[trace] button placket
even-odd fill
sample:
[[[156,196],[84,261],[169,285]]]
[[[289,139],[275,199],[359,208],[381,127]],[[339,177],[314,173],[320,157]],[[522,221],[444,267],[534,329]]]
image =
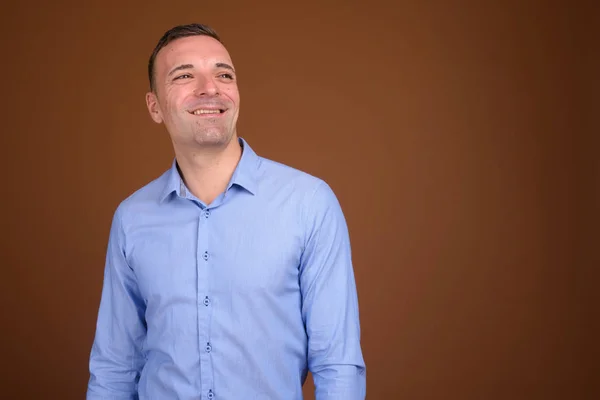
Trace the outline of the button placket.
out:
[[[211,317],[213,300],[210,296],[209,290],[210,272],[210,253],[211,221],[209,217],[211,213],[208,209],[204,209],[198,216],[197,268],[197,292],[200,296],[197,303],[198,311],[198,342],[200,353],[201,389],[204,394],[203,398],[213,399],[214,395],[212,392],[213,383],[212,378],[212,369],[213,367],[211,357],[212,346],[210,344],[211,333],[210,332],[210,321]]]

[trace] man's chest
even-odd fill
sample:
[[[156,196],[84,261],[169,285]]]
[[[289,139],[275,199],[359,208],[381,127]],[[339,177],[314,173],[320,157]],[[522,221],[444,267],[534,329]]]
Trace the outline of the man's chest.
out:
[[[193,297],[208,293],[222,293],[257,294],[262,292],[272,295],[298,289],[298,271],[304,240],[300,221],[294,215],[272,213],[268,214],[257,212],[219,215],[219,210],[212,210],[208,213],[202,211],[195,215],[176,216],[140,226],[130,233],[128,240],[130,252],[128,258],[136,276],[139,289],[145,299],[164,301],[189,296]]]

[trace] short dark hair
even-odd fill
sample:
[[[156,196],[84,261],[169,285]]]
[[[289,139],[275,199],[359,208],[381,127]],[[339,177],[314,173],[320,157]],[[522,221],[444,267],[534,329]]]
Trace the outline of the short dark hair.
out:
[[[179,25],[172,28],[165,32],[156,45],[150,57],[148,64],[148,75],[151,91],[155,91],[154,65],[156,57],[159,51],[173,41],[180,38],[199,35],[202,35],[211,37],[223,44],[222,40],[215,30],[207,25],[198,23],[192,23],[194,24]]]

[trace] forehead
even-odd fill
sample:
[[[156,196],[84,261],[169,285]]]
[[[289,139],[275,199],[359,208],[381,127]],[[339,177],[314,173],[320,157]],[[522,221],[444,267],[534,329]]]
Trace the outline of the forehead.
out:
[[[184,63],[196,64],[209,63],[213,64],[218,61],[232,64],[230,56],[226,48],[219,42],[212,37],[199,35],[176,39],[160,50],[155,61],[158,72],[167,70],[176,65]]]

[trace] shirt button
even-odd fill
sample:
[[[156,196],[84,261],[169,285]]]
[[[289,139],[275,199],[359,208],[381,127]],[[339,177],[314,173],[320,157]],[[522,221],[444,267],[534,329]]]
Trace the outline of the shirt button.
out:
[[[213,390],[209,390],[208,395],[208,399],[213,399],[214,397],[214,395],[212,391]]]
[[[209,305],[210,301],[208,297],[205,297],[204,301],[203,302],[204,305],[207,306]]]
[[[203,258],[206,260],[208,260],[209,256],[208,257],[208,253],[206,250],[203,255]]]
[[[206,217],[204,218],[208,218],[210,214],[210,210],[205,210],[204,216]]]
[[[205,348],[205,351],[208,353],[210,353],[212,349],[211,345],[208,342]]]

